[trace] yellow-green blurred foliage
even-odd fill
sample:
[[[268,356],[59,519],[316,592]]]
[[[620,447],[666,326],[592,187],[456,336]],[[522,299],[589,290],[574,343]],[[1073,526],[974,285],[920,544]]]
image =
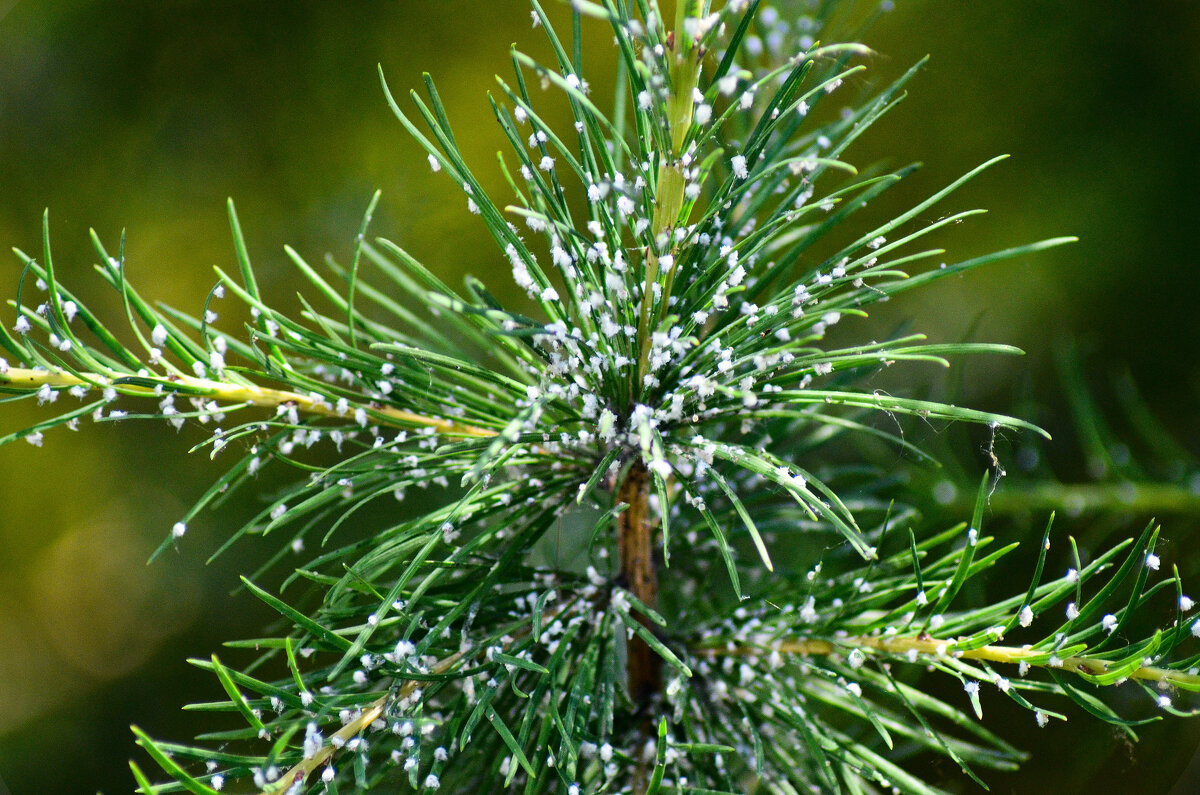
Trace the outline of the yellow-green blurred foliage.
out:
[[[385,191],[372,231],[399,241],[452,283],[467,271],[483,277],[500,297],[515,297],[507,267],[455,189],[436,177],[385,106],[375,70],[382,64],[400,101],[426,69],[434,74],[464,150],[488,185],[503,191],[493,154],[503,146],[485,98],[495,73],[508,71],[508,44],[543,54],[523,0],[468,0],[252,3],[223,0],[0,0],[0,242],[39,252],[40,214],[48,206],[59,277],[115,318],[119,309],[92,274],[87,229],[93,226],[112,251],[127,228],[127,272],[143,294],[196,313],[213,281],[211,266],[233,264],[223,200],[235,198],[263,291],[286,304],[297,285],[281,249],[288,242],[312,263],[329,253],[345,258],[372,190]],[[1079,234],[1080,245],[941,285],[881,320],[881,330],[908,317],[937,339],[976,338],[1020,344],[1033,358],[973,365],[969,394],[1002,409],[1014,383],[1053,384],[1042,374],[1054,344],[1078,335],[1091,343],[1102,367],[1126,361],[1173,431],[1194,439],[1200,394],[1197,304],[1200,160],[1200,10],[1185,0],[969,3],[903,0],[870,34],[872,80],[891,79],[927,52],[934,58],[904,104],[848,153],[855,163],[925,161],[929,166],[890,200],[911,202],[1000,151],[1015,158],[955,196],[954,208],[985,206],[993,212],[939,239],[959,258],[1054,235]],[[143,561],[222,465],[185,452],[201,432],[130,423],[53,431],[41,450],[19,443],[0,451],[0,774],[14,792],[129,791],[130,721],[158,736],[182,739],[208,727],[203,716],[178,712],[183,702],[218,698],[216,682],[185,665],[186,656],[209,656],[221,640],[252,635],[267,616],[250,598],[227,594],[267,548],[248,543],[209,567],[202,564],[228,530],[255,507],[246,499],[197,521],[179,548],[147,568]],[[995,792],[1071,791],[1095,776],[1124,775],[1157,793],[1171,782],[1152,778],[1156,760],[1128,752],[1106,731],[1075,735],[1083,716],[1036,739],[1093,755],[1063,765],[1059,755],[1019,778],[994,777]],[[603,93],[608,34],[593,24],[592,87]],[[35,415],[36,406],[3,406],[0,433]],[[12,297],[19,272],[16,257],[0,263],[2,293]],[[1190,755],[1197,728],[1177,726],[1172,754]]]

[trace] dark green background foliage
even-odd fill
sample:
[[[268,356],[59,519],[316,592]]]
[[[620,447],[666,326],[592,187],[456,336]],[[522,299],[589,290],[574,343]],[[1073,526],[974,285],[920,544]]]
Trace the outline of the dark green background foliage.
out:
[[[293,287],[281,246],[286,242],[314,261],[329,249],[345,257],[372,189],[385,191],[373,230],[398,241],[453,284],[467,271],[480,276],[505,300],[521,301],[503,257],[446,180],[436,180],[383,103],[374,67],[381,62],[398,93],[433,71],[470,161],[501,195],[499,176],[486,165],[501,144],[483,94],[506,66],[509,41],[541,53],[523,1],[408,3],[0,2],[0,241],[38,251],[41,210],[50,206],[59,275],[86,296],[92,283],[88,227],[110,242],[128,228],[128,270],[144,293],[195,312],[213,281],[210,265],[232,263],[223,199],[235,197],[263,291],[286,306]],[[962,190],[955,207],[987,206],[991,214],[939,239],[959,258],[1061,234],[1079,234],[1080,244],[948,282],[871,319],[883,335],[910,317],[937,342],[976,339],[1017,344],[1031,356],[963,361],[945,383],[922,388],[953,391],[978,408],[1028,414],[1057,437],[1044,456],[1067,482],[1101,476],[1100,457],[1070,421],[1053,357],[1068,340],[1082,341],[1084,368],[1102,407],[1110,401],[1110,375],[1127,366],[1154,413],[1193,456],[1157,448],[1131,450],[1163,464],[1149,475],[1187,486],[1194,478],[1200,388],[1195,185],[1200,183],[1200,9],[1184,0],[1109,5],[1092,1],[965,3],[912,1],[883,18],[869,36],[875,80],[892,79],[928,51],[934,58],[901,107],[853,148],[856,163],[926,161],[926,171],[875,209],[882,216],[941,186],[993,154],[1011,151],[1013,160]],[[156,737],[187,738],[209,727],[204,716],[179,712],[182,703],[218,697],[212,677],[182,662],[254,631],[267,618],[260,602],[226,594],[267,549],[247,543],[207,569],[201,565],[221,537],[220,517],[235,523],[257,508],[245,498],[195,526],[180,549],[146,568],[143,560],[218,471],[203,455],[181,455],[202,433],[186,428],[177,439],[157,423],[50,433],[42,449],[0,447],[0,775],[15,793],[130,789],[126,759],[135,749],[125,726],[135,720]],[[1038,733],[1025,713],[1003,727],[1003,706],[992,706],[991,726],[1038,753],[1021,774],[990,777],[995,792],[1169,791],[1195,751],[1200,724],[1175,722],[1149,727],[1135,749],[1081,716]],[[1163,558],[1200,583],[1195,521],[1159,510],[1169,540]],[[1116,528],[1131,533],[1148,515],[1079,517],[1069,529],[1095,545]],[[984,464],[977,431],[944,439],[969,484]],[[1025,439],[1000,440],[995,452],[1015,475]],[[1020,517],[997,517],[993,530],[1016,536],[1026,525]],[[8,419],[15,426],[37,409],[22,404]],[[19,270],[15,257],[0,272],[15,285]],[[603,52],[607,31],[594,26],[594,52]]]

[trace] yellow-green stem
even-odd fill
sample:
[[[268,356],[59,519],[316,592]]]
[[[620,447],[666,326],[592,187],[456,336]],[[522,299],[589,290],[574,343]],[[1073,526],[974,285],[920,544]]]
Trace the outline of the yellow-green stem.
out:
[[[164,390],[179,389],[205,397],[226,405],[249,405],[272,408],[284,405],[294,406],[301,413],[344,419],[347,415],[328,402],[311,395],[262,387],[251,384],[234,384],[187,376],[171,376],[158,379]],[[93,373],[84,373],[78,376],[64,372],[53,372],[12,367],[0,376],[0,386],[33,391],[45,385],[62,388],[74,386],[95,387],[114,387],[124,394],[148,397],[160,397],[154,388],[131,384],[115,384],[116,379]],[[431,417],[385,405],[371,405],[369,410],[377,422],[398,427],[422,426],[435,428],[440,433],[487,438],[496,435],[495,431],[476,427],[441,418]]]
[[[782,654],[805,656],[826,656],[857,648],[873,650],[888,654],[903,655],[915,652],[924,657],[975,660],[1005,664],[1026,664],[1032,667],[1051,667],[1046,649],[992,645],[971,649],[956,650],[954,639],[939,639],[927,637],[895,636],[891,637],[853,637],[839,638],[836,643],[818,639],[798,639],[764,647],[746,646],[703,647],[696,649],[696,653],[712,656],[754,656],[776,651]],[[1126,678],[1182,686],[1192,689],[1200,688],[1200,675],[1152,666],[1141,666],[1129,673]],[[1108,662],[1079,655],[1055,659],[1054,670],[1097,676],[1108,672]]]
[[[272,785],[262,790],[262,795],[276,795],[304,782],[308,776],[327,762],[338,749],[342,747],[350,740],[366,731],[373,722],[384,715],[389,700],[397,700],[406,697],[425,682],[410,680],[401,685],[397,692],[391,692],[377,699],[369,705],[355,718],[346,724],[339,730],[311,757],[302,761],[290,769]],[[445,673],[462,658],[463,654],[459,651],[441,660],[432,669],[432,673],[437,674]]]
[[[356,717],[342,727],[310,758],[303,760],[290,769],[274,783],[262,790],[261,795],[278,795],[298,783],[305,781],[309,775],[326,763],[352,739],[368,730],[372,723],[385,715],[389,701],[405,699],[419,688],[427,684],[426,680],[405,680],[395,688],[373,701]],[[431,666],[430,673],[437,675],[447,673],[469,658],[469,653],[459,651],[442,658]],[[561,608],[549,608],[546,617],[550,619],[560,614]],[[523,629],[514,633],[518,639],[524,638],[529,630]],[[477,647],[474,654],[480,654],[484,649]]]
[[[692,96],[699,80],[701,52],[685,31],[685,20],[699,15],[700,4],[692,0],[681,0],[677,5],[673,48],[670,54],[670,72],[671,90],[666,103],[672,151],[662,153],[655,193],[655,206],[651,227],[653,243],[646,253],[646,274],[639,314],[638,337],[640,345],[636,383],[633,390],[634,395],[641,393],[648,366],[654,286],[660,276],[660,253],[655,247],[661,235],[673,232],[677,225],[687,221],[682,217],[685,195],[685,179],[682,158],[685,143],[692,124],[694,104]],[[670,298],[665,288],[659,299],[660,305],[665,306]],[[668,241],[667,248],[672,249],[672,241]]]

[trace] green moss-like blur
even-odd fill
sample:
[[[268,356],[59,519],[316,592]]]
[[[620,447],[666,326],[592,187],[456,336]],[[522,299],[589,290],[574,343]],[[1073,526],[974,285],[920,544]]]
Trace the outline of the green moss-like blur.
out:
[[[468,271],[485,279],[502,298],[515,296],[508,269],[457,191],[433,174],[385,105],[375,69],[381,63],[398,98],[432,72],[469,158],[498,193],[502,189],[493,154],[503,146],[485,98],[495,73],[508,71],[508,43],[539,54],[545,49],[522,0],[311,2],[0,0],[0,242],[40,253],[41,212],[48,206],[59,278],[115,318],[120,310],[91,272],[90,226],[113,251],[127,229],[127,272],[143,294],[197,312],[214,280],[211,267],[233,265],[224,201],[235,198],[263,291],[286,302],[296,285],[281,247],[285,242],[316,263],[328,252],[345,259],[373,189],[385,191],[372,231],[399,241],[452,283]],[[1030,357],[972,365],[968,394],[1001,409],[1020,395],[1014,384],[1053,389],[1049,363],[1057,345],[1082,339],[1100,371],[1127,363],[1159,416],[1185,444],[1200,432],[1199,258],[1200,7],[1180,0],[971,3],[901,0],[869,35],[872,80],[890,79],[928,52],[934,58],[905,103],[850,151],[853,163],[925,161],[927,167],[892,199],[912,202],[998,152],[1015,157],[955,197],[954,208],[984,206],[992,212],[938,239],[960,257],[1061,234],[1079,234],[1079,245],[953,281],[897,306],[894,317],[942,339],[976,338],[1018,344]],[[129,791],[127,759],[138,754],[126,727],[134,721],[158,737],[182,739],[212,727],[207,716],[179,711],[185,702],[220,698],[217,681],[185,664],[186,657],[208,657],[224,639],[250,636],[270,617],[253,599],[227,594],[270,548],[249,542],[206,568],[204,561],[232,525],[256,509],[245,497],[196,522],[178,549],[147,568],[145,558],[222,466],[186,451],[202,432],[131,423],[53,431],[40,450],[21,444],[0,449],[0,777],[15,792]],[[1085,729],[1085,716],[1040,732],[1026,713],[1010,712],[997,700],[985,705],[1004,733],[1039,753],[1028,771],[990,778],[994,792],[1170,791],[1200,738],[1200,722],[1159,724],[1133,749],[1104,727]],[[1200,574],[1194,532],[1167,522],[1179,567]],[[35,415],[36,405],[4,406],[0,433]],[[0,293],[12,297],[20,268],[0,257]],[[601,51],[609,37],[595,24],[591,40]],[[1179,792],[1192,792],[1199,774],[1181,780]]]

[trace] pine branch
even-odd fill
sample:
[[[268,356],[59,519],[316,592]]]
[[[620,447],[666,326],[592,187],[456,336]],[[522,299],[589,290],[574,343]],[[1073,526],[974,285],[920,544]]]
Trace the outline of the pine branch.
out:
[[[336,752],[361,735],[365,734],[372,724],[384,717],[387,707],[392,701],[410,696],[419,687],[416,681],[402,683],[397,692],[380,697],[363,710],[329,738],[329,744],[321,746],[312,756],[301,761],[281,776],[275,784],[262,790],[263,795],[285,791],[304,783],[310,775],[330,761]],[[463,655],[457,652],[437,662],[431,669],[433,673],[444,673],[459,663]]]
[[[717,648],[698,647],[694,651],[699,655],[711,657],[737,657],[756,656],[775,651],[781,654],[804,657],[852,654],[854,650],[869,650],[923,664],[933,661],[975,660],[1023,666],[1027,670],[1032,667],[1053,669],[1081,675],[1089,682],[1106,685],[1118,685],[1128,680],[1140,680],[1192,690],[1200,690],[1200,675],[1172,669],[1140,664],[1132,668],[1122,667],[1117,678],[1112,677],[1114,667],[1110,661],[1083,655],[1057,656],[1051,652],[1031,648],[993,645],[961,649],[956,648],[957,639],[933,637],[925,633],[921,635],[885,637],[840,637],[835,641],[799,639],[772,644],[768,649],[740,646]]]
[[[931,343],[918,334],[833,345],[828,331],[917,286],[1073,241],[1060,237],[948,264],[925,238],[983,211],[939,206],[1003,158],[991,159],[884,222],[858,224],[860,210],[916,170],[859,169],[846,159],[852,144],[897,105],[919,64],[889,85],[854,97],[869,49],[857,43],[816,44],[843,3],[821,4],[800,20],[753,2],[679,2],[670,28],[654,0],[572,1],[568,38],[535,0],[532,17],[549,41],[549,64],[516,51],[491,107],[512,151],[500,159],[511,203],[490,196],[466,159],[432,77],[401,106],[380,74],[388,107],[488,230],[528,299],[527,310],[506,309],[476,278],[453,290],[399,244],[366,235],[380,196],[368,202],[349,263],[316,268],[286,248],[305,289],[298,316],[277,310],[260,288],[231,202],[234,258],[196,316],[145,301],[129,284],[123,246],[114,258],[93,234],[98,273],[123,306],[127,327],[115,333],[55,278],[47,214],[40,257],[21,253],[15,324],[1,328],[0,393],[52,406],[49,418],[0,439],[38,442],[56,426],[139,417],[209,426],[199,447],[242,454],[172,529],[160,550],[180,541],[191,519],[279,463],[296,474],[250,521],[230,531],[215,556],[246,535],[288,534],[262,571],[302,554],[280,591],[303,590],[286,601],[244,579],[247,592],[279,614],[270,635],[227,643],[244,661],[192,660],[216,677],[222,699],[191,708],[236,716],[240,726],[177,745],[134,734],[172,783],[158,786],[132,764],[141,791],[334,791],[581,792],[888,791],[926,795],[940,791],[905,767],[913,752],[945,757],[982,785],[979,770],[1012,770],[1026,755],[981,725],[980,682],[989,681],[1043,723],[1061,714],[1033,702],[1061,698],[1128,731],[1144,718],[1121,716],[1094,693],[1125,680],[1145,686],[1156,712],[1180,714],[1168,691],[1199,689],[1198,619],[1177,575],[1158,576],[1157,526],[1088,560],[1070,539],[1067,573],[1047,579],[1049,525],[1027,590],[998,599],[989,572],[1016,547],[983,534],[984,514],[1011,499],[1036,509],[1041,492],[995,492],[986,474],[959,524],[944,529],[922,515],[907,462],[933,458],[906,435],[908,424],[974,423],[1049,438],[1029,420],[876,389],[871,376],[892,366],[947,365],[966,354],[1021,354],[1009,345]],[[609,24],[620,62],[611,103],[595,95],[583,73],[583,17]],[[893,674],[907,663],[962,681],[970,708],[932,696],[918,678]],[[553,130],[537,87],[566,103],[572,128]],[[223,296],[250,316],[236,335],[217,326]],[[1174,620],[1146,630],[1164,598],[1174,600]],[[111,406],[120,398],[157,403],[136,416]],[[990,667],[1008,663],[1038,674],[1009,680]],[[1089,450],[1104,448],[1102,428],[1087,426]],[[1178,489],[1146,489],[1153,500],[1181,500]],[[1002,638],[1024,633],[1028,645],[998,645]],[[266,419],[236,412],[265,407]]]
[[[84,389],[119,388],[122,394],[144,397],[161,398],[163,394],[177,391],[182,394],[210,399],[225,407],[252,406],[257,407],[294,409],[303,414],[346,420],[353,419],[353,409],[338,410],[319,395],[308,395],[249,384],[234,384],[182,375],[173,375],[160,380],[141,377],[137,382],[127,377],[118,378],[87,372],[77,374],[10,367],[0,375],[0,389],[6,387],[23,391],[49,389],[57,391],[77,387]],[[444,419],[429,417],[387,406],[372,405],[369,411],[378,424],[399,428],[426,427],[451,436],[492,438],[496,432]]]
[[[1157,515],[1181,513],[1200,514],[1200,494],[1187,486],[1157,481],[1128,481],[1109,483],[1061,483],[1041,481],[1029,482],[1005,482],[1003,489],[996,492],[990,502],[990,508],[998,513],[1030,512],[1035,513],[1057,510],[1091,514],[1110,514]],[[946,506],[951,510],[969,507],[970,499],[968,495],[961,495]]]

